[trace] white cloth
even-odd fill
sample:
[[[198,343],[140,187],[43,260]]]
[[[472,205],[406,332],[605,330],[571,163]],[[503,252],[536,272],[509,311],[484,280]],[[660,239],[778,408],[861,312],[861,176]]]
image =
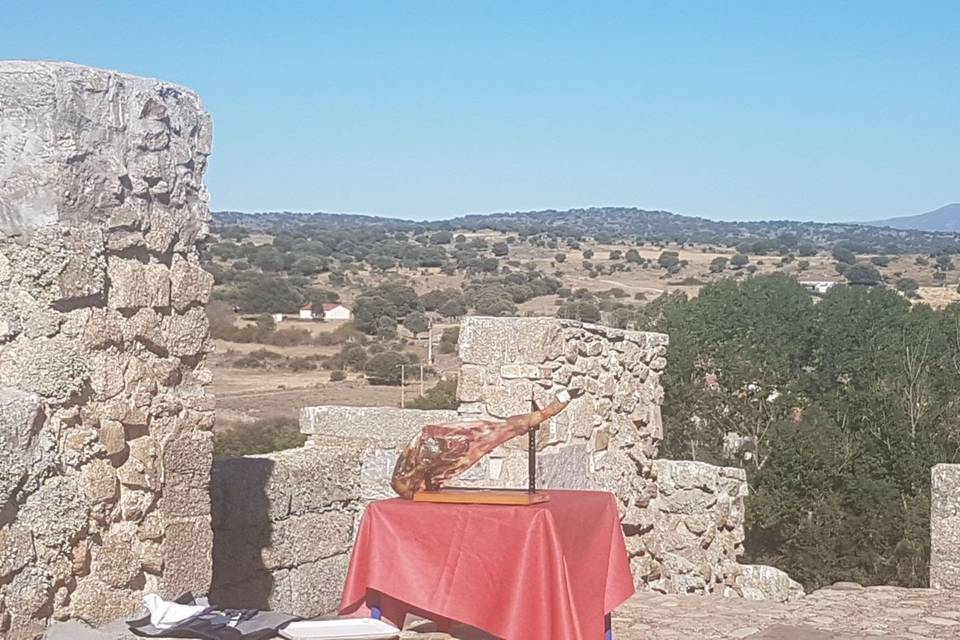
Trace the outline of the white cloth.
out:
[[[205,611],[208,607],[192,605],[186,605],[164,600],[154,593],[143,596],[143,601],[150,614],[150,622],[156,628],[162,630],[169,629]]]

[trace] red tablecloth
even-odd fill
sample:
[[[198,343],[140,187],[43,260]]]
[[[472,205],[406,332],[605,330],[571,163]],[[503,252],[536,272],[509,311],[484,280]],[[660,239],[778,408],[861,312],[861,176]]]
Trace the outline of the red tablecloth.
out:
[[[383,615],[399,625],[406,611],[465,623],[507,640],[602,640],[604,633],[604,617],[635,591],[613,494],[587,491],[550,491],[551,501],[531,506],[433,504],[394,499],[369,504],[360,526],[341,601],[341,613],[352,613],[364,605],[368,598],[378,598]]]

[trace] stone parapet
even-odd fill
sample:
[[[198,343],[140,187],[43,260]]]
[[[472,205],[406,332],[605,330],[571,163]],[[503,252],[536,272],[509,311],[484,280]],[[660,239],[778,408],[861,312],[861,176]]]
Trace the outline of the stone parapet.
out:
[[[187,589],[204,594],[210,585],[211,543],[208,484],[212,455],[213,400],[204,390],[211,376],[203,361],[210,347],[204,306],[209,297],[213,278],[200,268],[196,241],[206,233],[209,217],[203,177],[211,144],[211,121],[195,93],[172,84],[69,64],[0,61],[0,634],[7,638],[38,638],[49,618],[73,617],[98,623],[134,612],[144,591],[172,597]]]
[[[374,447],[387,448],[401,447],[409,442],[412,436],[424,425],[448,423],[458,419],[458,412],[450,410],[423,410],[382,407],[368,407],[325,405],[302,408],[300,416],[300,431],[318,444],[326,442],[361,442]]]
[[[280,610],[307,617],[335,612],[345,576],[356,525],[363,503],[361,496],[361,449],[312,446],[259,456],[249,456],[217,462],[214,467],[211,491],[213,510],[213,581],[210,598],[231,606]]]
[[[664,396],[659,377],[666,364],[668,338],[664,334],[627,331],[561,319],[468,317],[463,320],[460,337],[459,411],[427,412],[388,408],[308,407],[301,412],[301,430],[322,443],[354,442],[363,447],[360,464],[360,503],[394,496],[389,480],[400,451],[426,424],[484,419],[498,420],[542,406],[563,388],[583,392],[561,414],[541,425],[537,438],[538,483],[542,488],[606,490],[616,494],[637,588],[668,593],[721,593],[737,586],[737,558],[742,552],[746,480],[743,470],[693,462],[656,459],[662,432],[660,405]],[[458,486],[525,488],[528,481],[527,438],[516,438],[490,453],[454,481]]]

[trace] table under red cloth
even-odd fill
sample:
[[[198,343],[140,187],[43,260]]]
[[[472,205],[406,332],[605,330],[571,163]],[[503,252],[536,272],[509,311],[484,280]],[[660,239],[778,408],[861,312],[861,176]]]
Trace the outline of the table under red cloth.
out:
[[[550,501],[532,506],[439,504],[393,499],[370,503],[361,521],[341,601],[341,613],[350,614],[366,604],[379,607],[385,616],[399,626],[406,612],[467,624],[507,640],[601,640],[604,636],[604,617],[635,592],[614,496],[610,493],[586,491],[549,491]]]

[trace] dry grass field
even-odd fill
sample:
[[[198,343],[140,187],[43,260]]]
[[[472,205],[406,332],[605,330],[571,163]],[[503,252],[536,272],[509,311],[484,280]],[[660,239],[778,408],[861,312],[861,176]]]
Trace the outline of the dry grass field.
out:
[[[708,265],[718,256],[731,258],[736,250],[727,247],[659,245],[643,246],[585,243],[577,250],[550,249],[523,244],[512,244],[508,255],[500,259],[501,265],[519,261],[521,268],[530,263],[571,289],[584,288],[594,293],[618,288],[625,292],[624,300],[648,302],[665,292],[680,291],[694,297],[704,283],[748,276],[748,268],[711,273]],[[263,419],[283,418],[295,422],[302,406],[327,404],[400,406],[400,387],[369,385],[359,374],[351,373],[345,381],[330,381],[330,372],[322,369],[296,372],[280,368],[257,369],[237,368],[230,365],[238,356],[265,349],[288,358],[332,357],[341,347],[316,345],[275,346],[217,340],[211,363],[214,373],[213,390],[218,399],[218,430]],[[420,294],[437,289],[460,289],[468,276],[442,274],[439,269],[397,269],[387,272],[357,270],[350,273],[351,286],[335,288],[344,303],[349,307],[363,289],[400,278]],[[889,266],[877,267],[890,287],[900,278],[914,278],[920,285],[918,301],[939,307],[960,301],[957,289],[960,271],[950,271],[944,284],[935,282],[933,266],[916,264],[917,255],[892,256]],[[749,255],[756,274],[782,272],[794,275],[800,280],[844,282],[831,255],[822,252],[817,256],[798,258],[784,265],[779,256]],[[623,261],[610,259],[613,252],[624,254],[632,247],[653,264],[664,250],[676,251],[687,264],[678,274],[670,275],[652,265],[645,269],[633,263],[623,270],[592,277],[583,262],[601,266]],[[561,300],[556,296],[541,296],[518,305],[519,313],[527,315],[554,315]],[[277,327],[307,329],[313,336],[337,330],[342,323],[301,321],[288,317]],[[457,361],[454,354],[440,355],[435,352],[438,375],[456,375]],[[507,239],[507,234],[487,232],[465,234],[469,238],[480,237],[490,244]],[[405,347],[426,362],[426,340],[422,337]],[[406,388],[407,399],[417,397],[420,385],[416,380]],[[316,286],[332,288],[325,273],[315,277]],[[261,234],[250,238],[255,244],[268,244],[272,237]],[[235,320],[240,327],[254,322],[253,318]],[[565,253],[565,261],[556,262],[556,253]],[[437,377],[426,380],[426,389],[436,383]],[[585,249],[594,252],[589,259],[584,258]],[[436,326],[435,341],[444,327]],[[807,263],[802,271],[797,267],[802,260]],[[869,260],[872,256],[860,255],[859,260]]]

